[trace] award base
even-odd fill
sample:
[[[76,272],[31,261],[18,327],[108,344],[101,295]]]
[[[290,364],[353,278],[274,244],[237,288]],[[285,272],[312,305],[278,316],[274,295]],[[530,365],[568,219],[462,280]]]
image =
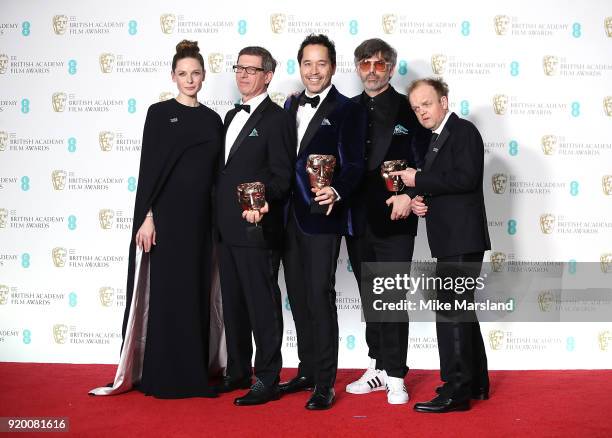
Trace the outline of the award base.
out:
[[[313,214],[326,214],[327,211],[329,206],[327,205],[321,205],[317,202],[313,200],[311,200],[310,207],[310,213]]]
[[[257,225],[253,224],[250,224],[246,226],[247,240],[253,243],[265,243],[262,224]]]

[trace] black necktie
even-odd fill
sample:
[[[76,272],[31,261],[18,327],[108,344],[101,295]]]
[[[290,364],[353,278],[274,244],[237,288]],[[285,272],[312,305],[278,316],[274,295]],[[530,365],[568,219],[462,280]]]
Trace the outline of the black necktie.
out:
[[[301,106],[305,106],[305,104],[310,104],[312,108],[317,108],[318,105],[320,101],[320,96],[318,95],[313,97],[309,97],[304,94],[300,95],[299,104]]]
[[[437,151],[437,148],[434,153],[435,145],[435,144],[439,136],[440,135],[436,133],[432,133],[429,145],[428,150],[425,156],[425,168],[428,168],[426,163],[430,162]]]
[[[436,133],[432,133],[430,141],[430,148],[434,145],[437,140],[437,139],[439,136],[440,135]]]
[[[234,106],[238,111],[243,110],[248,113],[250,114],[250,105],[240,104],[235,104]]]

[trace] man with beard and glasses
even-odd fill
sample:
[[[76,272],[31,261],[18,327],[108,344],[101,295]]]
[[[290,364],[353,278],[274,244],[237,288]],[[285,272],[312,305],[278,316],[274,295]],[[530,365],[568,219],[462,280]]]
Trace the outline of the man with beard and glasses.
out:
[[[351,99],[364,107],[368,114],[368,125],[365,150],[366,160],[366,174],[352,201],[351,210],[355,234],[346,238],[349,259],[365,306],[371,302],[371,297],[363,296],[369,292],[361,290],[362,262],[411,262],[418,222],[416,215],[411,214],[411,201],[415,194],[413,189],[404,188],[395,194],[388,191],[379,169],[384,162],[394,160],[404,160],[409,167],[420,168],[431,133],[420,125],[405,96],[399,93],[389,83],[395,71],[397,51],[382,39],[374,38],[363,42],[354,50],[354,61],[365,91]],[[406,364],[408,341],[408,314],[398,312],[383,321],[371,320],[366,311],[366,340],[369,351],[370,363],[367,369],[359,379],[347,385],[346,391],[353,394],[365,394],[386,389],[388,404],[406,404],[409,398],[403,379],[408,371]]]

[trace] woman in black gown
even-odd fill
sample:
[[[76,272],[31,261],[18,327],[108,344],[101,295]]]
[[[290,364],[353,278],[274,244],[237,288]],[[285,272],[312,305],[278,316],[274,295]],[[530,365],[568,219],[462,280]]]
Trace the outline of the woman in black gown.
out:
[[[134,231],[130,252],[130,263],[128,272],[127,303],[123,326],[124,337],[133,294],[136,245],[149,254],[150,268],[148,318],[141,380],[137,388],[146,394],[162,398],[215,396],[208,385],[208,357],[211,272],[211,192],[215,167],[222,144],[222,121],[214,111],[199,103],[197,99],[205,74],[204,62],[196,42],[185,41],[178,43],[172,65],[172,77],[179,91],[177,98],[150,105],[144,129],[138,186],[134,214]]]

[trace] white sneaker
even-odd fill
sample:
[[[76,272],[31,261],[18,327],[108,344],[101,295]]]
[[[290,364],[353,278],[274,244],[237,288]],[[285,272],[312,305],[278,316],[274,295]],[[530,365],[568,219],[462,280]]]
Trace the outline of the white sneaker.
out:
[[[387,389],[387,399],[389,404],[404,404],[408,402],[409,398],[406,388],[404,384],[404,380],[400,378],[391,377],[387,376],[386,391]]]
[[[370,366],[359,379],[351,383],[346,386],[346,392],[354,394],[366,394],[375,391],[380,391],[385,389],[386,380],[387,378],[385,370],[379,370],[375,369],[375,360],[372,360]]]

